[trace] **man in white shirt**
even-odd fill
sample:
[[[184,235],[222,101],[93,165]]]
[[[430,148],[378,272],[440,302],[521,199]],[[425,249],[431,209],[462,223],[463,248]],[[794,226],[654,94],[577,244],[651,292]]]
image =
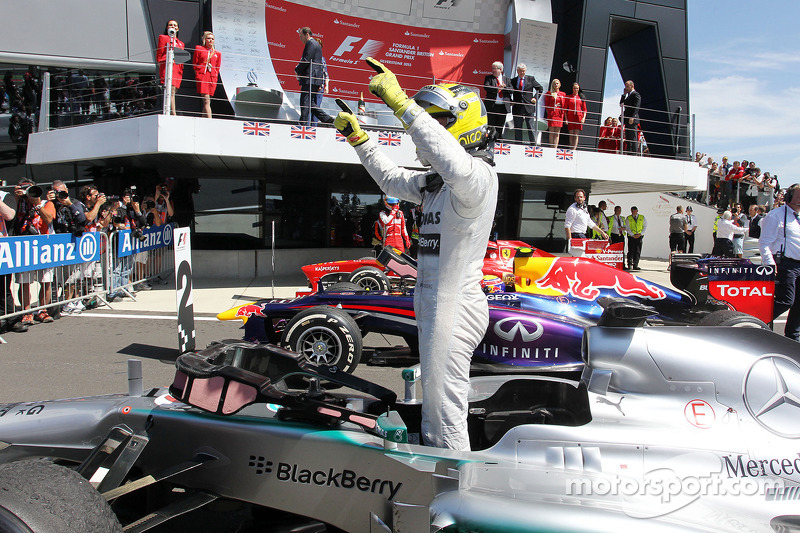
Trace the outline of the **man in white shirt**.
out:
[[[615,243],[624,242],[624,237],[626,233],[625,219],[621,214],[621,206],[615,206],[613,216],[609,219],[610,227],[609,235],[611,243]]]
[[[587,238],[586,233],[589,227],[599,231],[604,239],[608,238],[606,232],[595,223],[591,218],[589,214],[585,203],[586,195],[584,189],[577,189],[574,194],[574,202],[567,210],[564,225],[566,238],[568,247],[570,238]]]
[[[788,310],[784,336],[800,342],[800,270],[800,184],[793,184],[784,195],[785,204],[772,210],[760,221],[761,233],[759,245],[763,265],[777,265],[774,311],[774,317],[778,317]],[[781,255],[780,264],[777,264],[775,255]]]
[[[718,222],[714,247],[711,255],[729,258],[735,257],[732,239],[734,235],[743,235],[747,231],[743,228],[735,225],[732,221],[733,216],[731,211],[725,211]]]

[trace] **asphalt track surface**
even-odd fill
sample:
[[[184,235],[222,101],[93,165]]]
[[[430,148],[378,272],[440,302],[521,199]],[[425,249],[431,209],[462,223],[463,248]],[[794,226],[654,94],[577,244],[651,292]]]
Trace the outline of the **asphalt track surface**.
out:
[[[67,316],[48,324],[37,324],[25,333],[8,333],[3,336],[7,343],[0,345],[0,403],[77,397],[127,392],[127,360],[133,358],[142,360],[145,387],[166,386],[172,382],[177,351],[176,317],[167,313],[95,309],[78,316]],[[156,533],[248,533],[252,532],[277,533],[289,531],[331,531],[323,529],[293,529],[297,524],[290,517],[261,516],[254,524],[250,507],[235,502],[221,501],[150,530]],[[207,313],[196,315],[197,341],[198,350],[214,340],[241,338],[238,321],[220,322]],[[399,370],[409,363],[402,361],[390,367],[378,367],[362,364],[355,370],[357,375],[392,388],[402,397],[403,387]],[[391,347],[401,340],[372,334],[365,341],[365,346]],[[785,318],[776,321],[776,331],[782,334]],[[372,354],[374,350],[365,350],[365,358]]]

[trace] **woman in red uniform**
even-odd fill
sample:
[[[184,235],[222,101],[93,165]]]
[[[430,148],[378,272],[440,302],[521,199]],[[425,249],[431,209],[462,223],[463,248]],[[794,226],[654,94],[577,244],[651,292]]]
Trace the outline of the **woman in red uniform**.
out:
[[[570,137],[570,147],[574,150],[577,148],[579,133],[582,129],[586,116],[587,109],[583,94],[578,83],[574,82],[572,88],[572,94],[566,97],[566,118],[567,126]]]
[[[604,122],[599,131],[598,152],[605,153],[614,153],[614,143],[613,134],[612,117],[607,117]]]
[[[185,49],[184,43],[178,39],[179,29],[178,23],[174,20],[169,20],[166,26],[164,33],[158,37],[156,56],[159,70],[160,81],[161,85],[165,85],[165,74],[167,46],[171,38],[169,34],[170,29],[174,30],[174,40],[173,44],[174,48]],[[172,86],[171,97],[171,114],[176,115],[175,95],[182,82],[183,68],[183,64],[174,62],[172,69],[172,78],[171,82]]]
[[[548,138],[550,146],[557,148],[559,143],[560,132],[563,125],[566,94],[560,90],[561,82],[557,79],[553,79],[551,83],[550,89],[545,95],[544,103],[548,128]]]
[[[215,50],[214,45],[215,38],[212,32],[206,30],[201,38],[202,45],[196,48],[193,59],[193,63],[197,85],[197,92],[203,97],[203,112],[208,118],[212,118],[212,113],[210,104],[210,100],[216,89],[221,61],[221,54]]]

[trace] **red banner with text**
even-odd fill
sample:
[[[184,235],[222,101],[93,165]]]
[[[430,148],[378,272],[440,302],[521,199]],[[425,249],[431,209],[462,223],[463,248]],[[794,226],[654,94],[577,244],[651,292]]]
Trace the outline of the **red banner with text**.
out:
[[[302,56],[303,46],[297,32],[298,27],[309,26],[315,36],[321,41],[330,79],[330,91],[327,96],[356,100],[362,92],[367,100],[376,100],[368,91],[369,79],[374,73],[363,60],[370,55],[382,62],[397,75],[401,85],[411,97],[420,87],[432,83],[457,82],[478,88],[482,87],[485,76],[491,73],[491,63],[503,59],[503,35],[417,28],[367,19],[346,16],[310,7],[278,1],[269,1],[265,8],[267,40],[271,57],[282,88],[287,91],[300,90],[293,70]]]

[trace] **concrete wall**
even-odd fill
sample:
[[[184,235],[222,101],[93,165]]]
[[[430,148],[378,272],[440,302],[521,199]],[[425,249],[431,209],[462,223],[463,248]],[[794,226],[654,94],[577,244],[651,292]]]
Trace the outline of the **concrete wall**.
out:
[[[0,60],[13,63],[91,68],[127,68],[135,69],[146,64],[154,71],[154,45],[152,41],[145,0],[26,0],[22,2],[5,2],[3,30],[0,34]]]
[[[255,277],[272,277],[272,250],[193,250],[192,257],[193,275],[198,278],[209,279],[251,279]],[[309,264],[330,261],[357,259],[373,255],[370,248],[315,248],[313,249],[283,249],[275,251],[275,277],[304,280],[300,267]]]
[[[612,216],[615,205],[620,205],[624,216],[630,215],[630,206],[636,206],[641,214],[646,217],[648,227],[642,245],[642,257],[665,259],[669,257],[669,216],[676,212],[677,205],[683,206],[685,211],[686,206],[691,205],[698,220],[698,226],[695,242],[695,253],[710,253],[713,247],[713,241],[712,234],[714,221],[716,217],[716,209],[681,198],[668,193],[641,193],[633,194],[590,195],[589,204],[597,205],[602,200],[606,200],[608,207],[605,215]]]

